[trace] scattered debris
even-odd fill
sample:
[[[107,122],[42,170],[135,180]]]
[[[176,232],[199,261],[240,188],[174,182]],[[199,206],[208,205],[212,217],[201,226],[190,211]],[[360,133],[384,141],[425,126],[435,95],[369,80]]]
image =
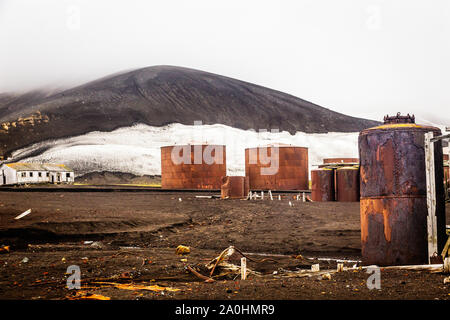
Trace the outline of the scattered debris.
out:
[[[209,277],[205,276],[201,274],[197,271],[191,267],[190,266],[186,266],[186,269],[190,271],[192,273],[199,278],[203,280],[207,283],[210,283],[215,281],[215,280]]]
[[[450,283],[450,276],[443,279],[445,280],[444,281],[443,280],[444,284],[446,284]]]
[[[337,272],[343,272],[344,270],[344,264],[342,263],[338,263],[337,266]]]
[[[320,271],[320,265],[318,264],[315,264],[311,265],[311,270],[312,272],[316,272]]]
[[[176,254],[179,255],[185,255],[190,254],[190,247],[182,245],[179,245],[176,249]]]
[[[93,294],[85,291],[79,290],[77,290],[75,296],[67,296],[65,297],[69,300],[111,300],[111,298],[109,297],[97,294]]]
[[[96,249],[100,249],[104,248],[104,246],[101,242],[97,241],[94,242],[90,245],[91,247]]]
[[[331,274],[330,273],[326,273],[322,275],[322,280],[331,280]]]
[[[29,258],[25,257],[24,257],[21,262],[21,263],[25,263],[29,262]]]
[[[0,253],[9,253],[10,251],[10,246],[4,246],[0,247]]]
[[[84,241],[85,246],[86,245],[89,245],[93,243],[93,241]]]
[[[31,213],[31,209],[28,209],[28,210],[22,213],[13,219],[17,220],[22,218],[26,216]]]
[[[156,285],[149,285],[151,286],[146,285],[132,284],[128,284],[109,282],[93,282],[93,284],[98,284],[112,286],[119,289],[130,290],[144,290],[158,292],[166,291],[171,292],[176,292],[181,290],[179,289],[168,287],[164,287]]]
[[[181,202],[182,200],[182,198],[178,198],[178,201]]]

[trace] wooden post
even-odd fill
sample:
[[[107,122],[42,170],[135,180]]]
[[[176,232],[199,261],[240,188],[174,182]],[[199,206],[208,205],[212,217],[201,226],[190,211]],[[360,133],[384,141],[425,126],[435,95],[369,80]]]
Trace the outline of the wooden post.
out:
[[[428,248],[428,259],[431,264],[431,256],[436,255],[438,250],[437,245],[437,232],[436,209],[436,195],[435,172],[434,149],[434,142],[430,141],[433,139],[433,132],[425,133],[425,152],[426,172],[427,194],[427,200],[428,214],[427,218]]]
[[[264,191],[261,191],[261,199],[264,200]]]
[[[243,257],[241,259],[241,278],[242,280],[246,280],[247,272],[246,267],[247,269],[246,259],[247,258]]]
[[[306,199],[305,192],[303,192],[302,195],[303,202],[306,202]]]
[[[270,197],[270,200],[273,200],[273,198],[271,190],[269,190],[268,193]]]

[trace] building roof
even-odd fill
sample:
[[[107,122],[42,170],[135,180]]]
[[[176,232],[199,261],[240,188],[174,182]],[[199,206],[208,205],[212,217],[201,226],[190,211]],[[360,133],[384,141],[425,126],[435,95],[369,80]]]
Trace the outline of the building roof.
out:
[[[68,171],[72,172],[73,170],[66,166],[67,165],[59,164],[55,164],[43,163],[45,164],[37,163],[6,163],[5,165],[17,171],[40,171],[61,172],[66,172]]]

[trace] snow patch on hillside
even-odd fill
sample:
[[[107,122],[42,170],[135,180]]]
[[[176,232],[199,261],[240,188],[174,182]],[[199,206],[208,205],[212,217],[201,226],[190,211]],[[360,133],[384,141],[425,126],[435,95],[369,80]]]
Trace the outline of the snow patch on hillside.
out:
[[[245,175],[245,148],[277,143],[289,144],[309,148],[309,169],[315,169],[313,165],[321,163],[323,158],[338,157],[358,157],[358,132],[348,133],[309,134],[301,132],[292,135],[286,131],[280,132],[256,132],[252,130],[243,130],[219,124],[196,126],[177,124],[172,124],[162,127],[155,127],[142,124],[138,124],[133,126],[120,128],[111,132],[94,132],[74,137],[43,142],[18,150],[12,154],[12,160],[20,158],[22,162],[45,162],[65,164],[74,169],[77,176],[90,172],[101,171],[127,172],[137,175],[150,175],[161,174],[160,146],[179,145],[190,143],[198,143],[221,144],[226,145],[227,165],[227,175]],[[30,156],[39,149],[47,150],[37,156]]]

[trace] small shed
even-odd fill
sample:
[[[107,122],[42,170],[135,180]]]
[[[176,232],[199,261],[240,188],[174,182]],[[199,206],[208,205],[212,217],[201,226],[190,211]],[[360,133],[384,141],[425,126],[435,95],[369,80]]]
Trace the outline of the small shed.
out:
[[[74,171],[66,166],[61,164],[51,164],[29,163],[5,163],[0,166],[0,185],[28,184],[49,183],[74,183]]]

